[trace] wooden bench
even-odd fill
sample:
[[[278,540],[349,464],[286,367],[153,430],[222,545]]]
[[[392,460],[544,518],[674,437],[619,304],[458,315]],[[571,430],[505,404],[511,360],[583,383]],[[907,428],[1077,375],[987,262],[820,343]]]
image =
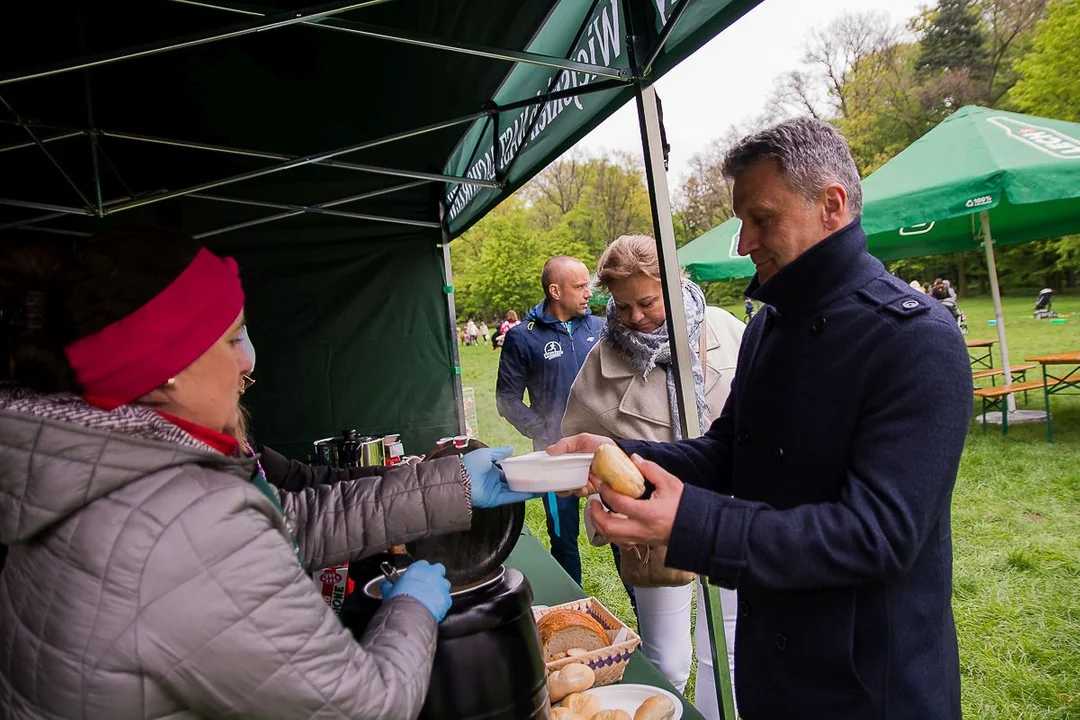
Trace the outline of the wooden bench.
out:
[[[993,379],[999,376],[1004,376],[1004,370],[1000,368],[995,369],[988,369],[976,371],[972,373],[974,380],[989,378]],[[1026,364],[1022,365],[1015,365],[1010,368],[1011,373],[1015,376],[1024,376],[1028,370],[1034,369],[1039,366],[1035,364]]]
[[[996,386],[996,378],[1005,376],[1004,369],[998,368],[993,368],[984,370],[974,371],[972,375],[975,382],[989,378],[992,386]],[[1026,381],[1026,372],[1039,366],[1035,364],[1013,365],[1010,370],[1013,383],[1021,383]],[[1028,401],[1028,395],[1026,390],[1023,397],[1026,404]]]
[[[1006,386],[996,386],[974,389],[974,395],[982,400],[982,422],[984,433],[986,429],[986,412],[993,410],[1000,410],[1002,414],[1002,435],[1007,435],[1008,425],[1008,409],[1005,400],[1011,394],[1018,392],[1026,393],[1031,390],[1043,389],[1058,384],[1058,380],[1048,378],[1044,380],[1036,380],[1016,383]]]

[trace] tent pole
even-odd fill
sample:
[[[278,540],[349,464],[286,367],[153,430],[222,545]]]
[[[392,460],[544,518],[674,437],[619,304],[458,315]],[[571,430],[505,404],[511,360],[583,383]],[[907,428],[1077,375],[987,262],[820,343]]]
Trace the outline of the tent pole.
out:
[[[0,76],[0,86],[79,70],[83,70],[141,57],[145,57],[293,25],[312,21],[372,5],[380,4],[388,0],[368,0],[364,2],[341,2],[289,11],[223,30],[124,49],[114,53],[80,58],[70,63],[47,66]]]
[[[684,438],[696,438],[700,433],[691,361],[689,338],[667,181],[657,95],[653,86],[638,80],[635,84],[638,113],[645,163],[645,168],[666,309],[672,369],[675,373],[677,404],[679,408],[681,429]],[[721,720],[736,720],[730,675],[722,607],[718,587],[709,584],[706,575],[698,576],[705,608],[698,607],[698,622],[704,613],[709,630],[717,706]],[[642,0],[622,0],[628,31],[626,43],[631,69],[640,78],[638,32],[649,32],[649,27],[638,27],[635,18],[654,17],[655,6]]]
[[[614,78],[626,81],[630,79],[628,71],[549,55],[490,47],[469,43],[457,42],[405,32],[399,29],[387,28],[332,18],[314,21],[305,21],[300,24],[310,27],[353,34],[364,37],[459,53],[515,63],[529,64],[555,69]],[[267,16],[269,12],[230,7],[220,4],[210,4],[185,0],[172,0],[179,3],[251,16]]]
[[[87,208],[76,208],[52,204],[33,202],[7,198],[0,198],[0,205],[55,212],[73,215],[82,215],[93,216],[93,211]]]
[[[295,213],[311,213],[360,220],[366,220],[434,229],[440,227],[436,222],[391,217],[335,210],[329,209],[334,206],[356,201],[357,197],[350,198],[312,206],[297,205],[239,198],[233,198],[197,193],[193,193],[188,196],[195,199],[275,209],[287,211],[290,216]],[[260,223],[281,218],[260,218]]]
[[[15,150],[33,147],[37,147],[37,143],[46,144],[52,142],[81,136],[86,133],[80,131],[76,131],[48,137],[38,138],[36,143],[32,141],[28,142],[19,143],[7,146],[0,147],[0,153]]]
[[[995,259],[988,211],[981,211],[980,216],[983,234],[983,240],[987,262],[988,272],[996,317],[996,325],[999,339],[1002,368],[1004,372],[1004,383],[1007,387],[1012,385],[1012,376],[1001,297]],[[1015,396],[1010,394],[1002,411],[1003,413],[1016,412]]]
[[[456,320],[456,311],[451,260],[450,246],[451,240],[448,223],[448,213],[445,204],[439,203],[439,210],[441,233],[441,246],[444,275],[444,290],[447,300],[447,316],[451,355],[452,382],[455,399],[455,411],[458,427],[458,434],[462,435],[466,434],[466,427],[461,367]]]
[[[170,146],[282,161],[295,160],[298,156],[279,153],[253,150],[170,139],[116,131],[101,130],[102,136]],[[335,160],[325,160],[310,163],[316,165],[369,173],[428,180],[436,182],[471,184],[494,188],[499,187],[497,182],[450,175],[364,165]]]
[[[700,435],[698,415],[691,362],[688,327],[682,293],[681,275],[678,263],[668,187],[664,161],[655,88],[637,85],[637,102],[649,195],[662,280],[673,369],[676,375],[677,400],[680,412],[681,429],[683,438],[693,438]],[[698,622],[704,615],[709,626],[718,706],[723,720],[735,719],[722,608],[718,590],[702,576],[697,579],[703,589],[704,607],[699,609]]]
[[[105,210],[107,215],[182,196],[248,180],[335,158],[344,155],[428,133],[451,128],[485,116],[487,112],[477,112],[426,126],[394,134],[373,140],[325,152],[292,159],[273,166],[220,179],[150,197],[139,198]]]

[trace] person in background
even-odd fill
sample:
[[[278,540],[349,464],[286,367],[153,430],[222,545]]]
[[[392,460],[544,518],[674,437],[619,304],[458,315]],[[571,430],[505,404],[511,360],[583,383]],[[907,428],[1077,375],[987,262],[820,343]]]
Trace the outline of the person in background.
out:
[[[497,348],[502,347],[505,337],[509,330],[519,324],[518,314],[513,310],[508,310],[504,319],[499,325],[493,339],[493,348]]]
[[[745,322],[748,323],[752,320],[755,311],[753,302],[751,298],[745,296],[744,300]]]
[[[564,255],[548,259],[541,276],[545,299],[529,312],[523,323],[510,329],[505,336],[499,367],[496,388],[497,410],[523,435],[531,439],[534,450],[543,450],[562,436],[561,425],[571,387],[586,357],[600,337],[604,322],[591,314],[587,302],[592,295],[588,268],[579,260]],[[582,575],[578,541],[580,525],[580,502],[578,497],[557,497],[552,493],[546,496],[545,508],[552,555],[577,585],[581,585]],[[530,404],[526,405],[522,399],[527,390]]]
[[[473,508],[525,500],[509,491],[493,460],[508,449],[436,461],[384,480],[393,502],[380,502],[354,482],[290,494],[273,489],[255,459],[245,458],[228,430],[238,422],[238,402],[255,357],[245,331],[244,296],[235,262],[215,255],[184,235],[167,231],[118,228],[82,243],[75,255],[41,259],[40,249],[6,240],[0,253],[0,299],[5,309],[2,326],[11,381],[0,388],[0,523],[0,541],[10,547],[0,584],[0,718],[109,719],[255,717],[271,720],[325,716],[386,720],[418,717],[430,679],[438,623],[450,608],[449,586],[441,566],[416,562],[399,577],[361,643],[355,642],[322,600],[308,572],[421,536],[466,529]]]
[[[733,206],[742,224],[738,253],[751,256],[757,270],[747,293],[765,305],[746,330],[728,403],[704,437],[670,443],[619,441],[654,488],[646,501],[599,489],[612,515],[590,503],[591,519],[612,542],[666,544],[668,566],[708,575],[712,582],[738,589],[740,610],[736,635],[736,693],[744,718],[827,718],[831,720],[960,720],[960,668],[952,604],[951,498],[972,413],[971,368],[963,338],[948,310],[896,279],[870,254],[860,221],[862,198],[859,172],[842,135],[828,123],[796,117],[743,139],[726,154],[723,174],[733,180]],[[549,452],[589,452],[611,439],[581,434],[562,441]]]
[[[466,344],[475,346],[477,343],[478,329],[473,318],[469,317],[465,326]]]
[[[562,425],[563,434],[592,433],[618,439],[633,438],[667,442],[682,438],[664,299],[654,238],[634,234],[618,238],[604,252],[598,261],[597,278],[611,296],[607,306],[607,322],[598,347],[589,354],[571,389]],[[694,574],[665,567],[666,547],[641,545],[622,553],[620,573],[624,582],[634,589],[643,652],[681,693],[688,681],[692,664],[691,607],[694,590]],[[707,306],[701,288],[685,279],[681,290],[689,329],[689,344],[680,349],[691,358],[700,432],[704,432],[727,400],[745,325],[727,311]],[[708,625],[705,619],[703,594],[699,590],[696,632],[698,667],[695,704],[706,718],[719,720]],[[737,600],[735,591],[725,589],[721,591],[730,672],[734,675],[734,649]],[[589,532],[593,544],[607,543],[607,539]],[[590,515],[586,512],[586,527],[590,528]]]
[[[486,323],[482,319],[478,327],[478,331],[479,335],[483,338],[483,342],[487,344],[489,337],[489,329]]]

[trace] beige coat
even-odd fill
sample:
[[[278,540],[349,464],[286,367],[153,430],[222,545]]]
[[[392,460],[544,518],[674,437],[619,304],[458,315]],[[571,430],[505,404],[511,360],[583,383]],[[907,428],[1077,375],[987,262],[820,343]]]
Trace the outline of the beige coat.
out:
[[[621,439],[636,439],[665,442],[674,440],[666,373],[659,368],[646,379],[636,373],[630,362],[606,339],[596,345],[586,359],[572,387],[562,425],[563,436],[586,432]],[[705,387],[710,421],[720,413],[726,401],[734,375],[738,352],[745,325],[733,315],[719,308],[706,307],[707,334]],[[649,561],[663,567],[665,548],[654,548]],[[644,561],[633,553],[623,553],[623,565]],[[625,568],[627,577],[641,576],[632,568]],[[591,542],[597,542],[587,521]],[[700,345],[695,345],[693,352],[700,353]]]
[[[667,442],[674,439],[665,372],[658,370],[650,374],[647,380],[636,373],[631,364],[606,338],[596,345],[585,361],[572,387],[562,425],[563,436],[585,432],[599,434],[618,439],[636,439]],[[727,398],[734,373],[740,341],[745,325],[731,314],[719,308],[706,307],[706,319],[708,327],[707,346],[706,396],[712,420],[719,414]],[[692,352],[699,353],[696,345]]]

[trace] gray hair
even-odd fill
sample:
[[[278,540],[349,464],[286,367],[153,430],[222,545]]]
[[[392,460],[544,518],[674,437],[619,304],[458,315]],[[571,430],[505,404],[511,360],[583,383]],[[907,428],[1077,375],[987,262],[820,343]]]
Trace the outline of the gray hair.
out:
[[[859,173],[844,136],[830,124],[808,117],[800,117],[785,121],[742,139],[728,152],[724,160],[722,170],[725,176],[731,179],[760,160],[771,159],[779,164],[782,175],[790,188],[810,202],[816,200],[827,185],[834,183],[843,186],[847,193],[849,212],[852,218],[860,217],[862,212],[862,193]]]

